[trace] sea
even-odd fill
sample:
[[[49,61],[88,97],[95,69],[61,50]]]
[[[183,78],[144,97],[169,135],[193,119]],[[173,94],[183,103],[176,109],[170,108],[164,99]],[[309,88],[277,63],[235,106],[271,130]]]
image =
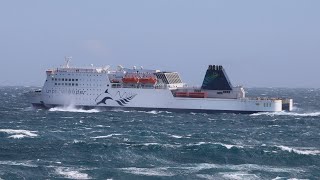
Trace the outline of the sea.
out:
[[[320,89],[260,88],[247,88],[247,96],[294,98],[294,112],[288,112],[241,114],[178,113],[163,111],[131,111],[123,110],[103,111],[95,109],[89,110],[78,109],[73,107],[62,107],[45,110],[32,108],[26,95],[37,87],[0,87],[0,180],[15,179],[153,179],[227,179],[236,180],[243,179],[247,180],[266,179],[282,180],[311,179],[320,179]]]

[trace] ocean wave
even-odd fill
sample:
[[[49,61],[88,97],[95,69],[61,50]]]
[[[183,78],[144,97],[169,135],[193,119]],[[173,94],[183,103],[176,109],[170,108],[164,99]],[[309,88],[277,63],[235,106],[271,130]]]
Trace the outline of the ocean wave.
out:
[[[114,133],[115,134],[110,134],[105,136],[101,136],[91,137],[89,138],[96,139],[109,138],[115,136],[120,136],[124,134],[120,134]]]
[[[233,147],[237,148],[241,149],[239,148],[244,148],[244,146],[240,145],[234,145],[221,143],[205,142],[199,142],[197,143],[191,143],[187,145],[189,146],[193,146],[208,145],[217,145],[222,146],[228,149],[234,148]]]
[[[162,114],[163,113],[170,114],[173,112],[166,111],[156,110],[153,110],[149,111],[137,111],[137,112],[149,114]]]
[[[286,168],[262,165],[252,164],[242,164],[238,165],[226,164],[216,164],[204,163],[200,163],[198,164],[188,164],[184,165],[181,167],[177,167],[175,168],[187,170],[188,172],[193,173],[198,172],[203,170],[212,169],[223,169],[226,171],[237,171],[241,172],[246,171],[246,172],[253,171],[260,171],[278,173],[282,173],[295,172],[297,173],[302,171],[304,171],[298,168]]]
[[[2,165],[17,166],[32,167],[38,167],[37,165],[33,164],[29,161],[23,161],[19,162],[11,161],[0,161],[1,166]]]
[[[177,135],[170,135],[170,137],[174,138],[179,139],[183,138],[183,136]]]
[[[109,111],[116,112],[126,112],[124,113],[137,112],[133,110],[131,110],[133,111],[121,109],[113,109]]]
[[[134,167],[131,167],[127,168],[120,168],[120,170],[124,171],[124,172],[137,175],[152,176],[165,176],[170,177],[168,176],[173,176],[174,174],[170,172],[165,168],[140,168]]]
[[[71,179],[91,179],[88,174],[80,172],[80,171],[74,169],[63,167],[59,167],[55,169],[56,174],[61,175],[66,178]]]
[[[95,109],[85,110],[80,108],[80,109],[70,106],[68,107],[58,107],[50,108],[49,111],[54,112],[58,111],[67,112],[74,112],[89,113],[95,113],[100,112],[99,110]]]
[[[38,136],[38,134],[36,134],[37,131],[20,130],[11,129],[0,129],[0,132],[2,132],[12,135],[8,137],[10,138],[19,139],[26,137],[28,137],[32,138]]]
[[[159,111],[154,110],[150,111],[137,111],[137,112],[149,114],[159,114],[163,112],[164,111]]]
[[[186,175],[191,174],[198,173],[204,170],[208,170],[213,169],[218,170],[222,170],[223,172],[214,175],[202,174],[197,174],[197,177],[201,178],[210,179],[260,179],[257,175],[251,173],[257,171],[269,172],[274,173],[297,173],[304,172],[304,170],[297,168],[288,168],[269,166],[253,164],[242,164],[238,165],[226,164],[217,164],[201,163],[196,164],[181,164],[178,166],[169,166],[159,167],[143,168],[133,167],[123,168],[119,168],[119,170],[129,173],[138,175],[151,176],[165,176]]]
[[[139,146],[137,147],[142,146],[148,146],[146,147],[151,146],[155,146],[167,148],[178,148],[183,146],[179,144],[163,144],[159,143],[149,142],[149,143],[133,144],[129,144],[127,145],[135,147]]]
[[[219,179],[236,180],[259,180],[262,178],[254,174],[249,174],[249,173],[245,171],[241,171],[239,172],[227,172],[217,173],[213,175],[207,174],[197,174],[197,178],[198,177],[202,179],[206,179],[211,180]]]
[[[307,155],[320,155],[320,150],[313,149],[307,148],[303,148],[291,147],[285,146],[279,145],[281,146],[276,146],[276,147],[281,149],[283,151],[293,152],[298,154]]]
[[[307,117],[316,117],[320,116],[320,112],[314,112],[304,113],[292,112],[288,112],[282,111],[280,112],[263,112],[251,114],[250,116],[260,116],[264,115],[273,117],[274,116],[290,116]]]
[[[218,173],[222,175],[222,178],[226,179],[239,180],[256,180],[261,179],[260,177],[254,174],[250,174],[246,172],[229,172],[225,173]]]

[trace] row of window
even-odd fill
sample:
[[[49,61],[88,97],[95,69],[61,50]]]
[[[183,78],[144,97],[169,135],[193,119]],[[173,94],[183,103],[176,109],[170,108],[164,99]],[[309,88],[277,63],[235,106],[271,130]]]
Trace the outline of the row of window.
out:
[[[55,85],[59,85],[70,86],[78,86],[78,83],[55,83]]]
[[[103,75],[90,74],[76,73],[73,73],[69,74],[56,74],[54,75],[66,76],[64,75],[73,76],[101,76]]]
[[[271,103],[264,103],[264,107],[271,107]]]
[[[74,79],[60,78],[52,78],[52,81],[78,81],[78,79]]]

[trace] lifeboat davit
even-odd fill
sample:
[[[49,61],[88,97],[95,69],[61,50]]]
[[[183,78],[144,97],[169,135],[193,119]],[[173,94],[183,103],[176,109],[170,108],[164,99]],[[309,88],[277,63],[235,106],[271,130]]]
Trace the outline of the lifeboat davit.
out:
[[[139,78],[135,77],[125,77],[122,79],[123,83],[139,83]]]
[[[140,83],[145,84],[155,84],[157,81],[157,79],[152,77],[147,77],[149,78],[140,78],[139,81]]]

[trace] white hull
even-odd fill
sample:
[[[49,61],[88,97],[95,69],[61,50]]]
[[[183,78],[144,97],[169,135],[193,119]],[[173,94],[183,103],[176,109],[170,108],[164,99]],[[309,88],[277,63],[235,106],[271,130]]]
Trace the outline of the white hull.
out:
[[[77,94],[78,90],[76,89],[70,89],[70,92],[75,92],[75,94],[62,94],[58,93],[50,94],[46,94],[38,93],[38,95],[33,95],[32,104],[37,105],[44,105],[45,107],[60,106],[66,106],[97,107],[113,108],[158,109],[174,110],[205,111],[221,111],[225,112],[229,111],[234,112],[267,112],[282,111],[282,100],[267,100],[243,98],[239,99],[228,99],[206,98],[190,98],[174,97],[169,89],[132,89],[121,88],[117,89],[108,89],[108,94],[104,93],[104,91],[97,92],[94,90],[85,97],[81,94]],[[135,96],[128,102],[120,103],[118,101],[124,98],[131,97],[129,96]],[[97,104],[106,97],[110,97],[113,99],[108,99],[103,103]]]

